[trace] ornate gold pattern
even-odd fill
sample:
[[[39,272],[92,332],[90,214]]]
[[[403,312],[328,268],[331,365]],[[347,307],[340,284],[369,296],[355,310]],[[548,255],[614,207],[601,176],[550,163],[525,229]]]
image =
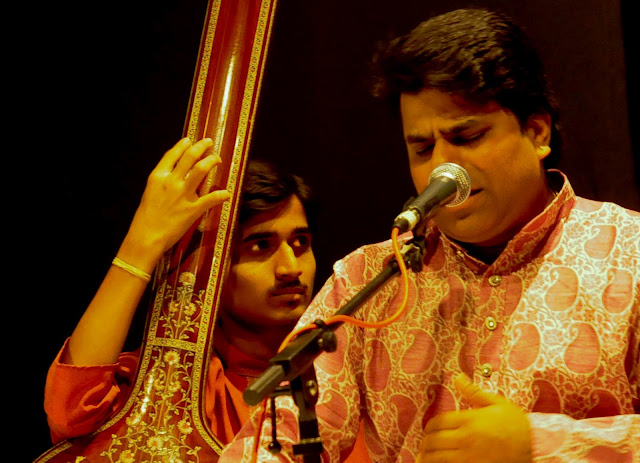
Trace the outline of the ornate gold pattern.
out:
[[[195,255],[196,263],[183,262],[183,255],[175,256],[168,250],[156,270],[156,296],[149,316],[145,343],[141,351],[136,380],[125,406],[111,419],[88,438],[102,439],[100,461],[119,463],[170,461],[176,463],[199,462],[208,452],[201,452],[206,445],[219,455],[223,446],[202,421],[204,414],[204,380],[211,355],[208,345],[211,341],[215,311],[220,298],[220,281],[226,270],[231,243],[229,230],[235,222],[235,210],[228,201],[222,208],[216,230],[207,229],[208,216],[202,220],[198,229],[200,241]],[[266,49],[275,13],[275,0],[261,0],[260,8],[242,96],[234,151],[229,162],[227,187],[237,200],[257,104],[257,96],[266,59]],[[203,120],[202,107],[211,68],[211,58],[222,0],[210,0],[209,18],[202,41],[199,69],[194,82],[190,117],[185,128],[186,136],[196,139],[200,126],[212,123],[214,130],[221,121]],[[87,460],[84,456],[61,454],[72,447],[71,441],[64,441],[36,460],[44,463],[59,454],[68,463]],[[204,242],[214,241],[211,255],[200,251]],[[203,188],[205,192],[211,188],[215,172],[208,177]],[[200,260],[211,259],[210,268]],[[125,424],[119,428],[113,427],[121,421]],[[177,268],[172,260],[179,256]],[[112,427],[117,430],[108,435]]]

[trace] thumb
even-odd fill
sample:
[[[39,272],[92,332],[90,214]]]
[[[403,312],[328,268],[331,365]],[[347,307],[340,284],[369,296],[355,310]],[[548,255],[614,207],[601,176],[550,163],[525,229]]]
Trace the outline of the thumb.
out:
[[[454,378],[454,385],[465,401],[474,408],[484,407],[502,402],[506,399],[498,395],[484,390],[477,385],[464,373],[461,373]]]

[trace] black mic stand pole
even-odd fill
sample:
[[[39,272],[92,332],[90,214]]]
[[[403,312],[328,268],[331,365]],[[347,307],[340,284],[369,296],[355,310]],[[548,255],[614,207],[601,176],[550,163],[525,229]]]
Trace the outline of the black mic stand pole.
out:
[[[327,325],[321,320],[315,320],[317,327],[295,338],[280,352],[270,359],[271,366],[246,389],[243,395],[244,400],[249,406],[256,405],[269,395],[273,399],[280,395],[291,395],[299,409],[299,419],[300,441],[293,446],[293,454],[302,455],[304,463],[320,463],[320,458],[323,448],[319,435],[315,407],[319,393],[313,361],[323,352],[334,352],[337,348],[337,340],[334,332],[343,322]],[[381,272],[340,309],[336,313],[336,315],[351,315],[399,270],[399,265],[394,256]],[[421,270],[425,246],[424,237],[418,236],[406,243],[401,251],[406,267],[416,271]],[[275,452],[279,452],[279,444],[275,441],[269,446]],[[289,385],[278,387],[282,381],[289,381]],[[275,415],[272,423],[275,427]]]

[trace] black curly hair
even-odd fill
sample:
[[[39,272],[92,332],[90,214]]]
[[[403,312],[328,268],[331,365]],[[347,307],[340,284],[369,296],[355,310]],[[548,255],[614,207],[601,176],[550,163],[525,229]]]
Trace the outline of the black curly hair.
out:
[[[274,165],[264,160],[254,159],[248,161],[243,181],[238,219],[240,226],[252,218],[261,213],[275,209],[284,201],[294,195],[300,200],[305,210],[310,229],[315,232],[316,227],[317,203],[310,188],[301,177],[287,172],[278,171]]]
[[[425,88],[437,89],[481,105],[494,101],[514,114],[522,127],[533,114],[549,114],[552,122],[551,153],[544,161],[545,168],[556,167],[560,156],[561,140],[557,103],[549,87],[542,61],[526,33],[505,15],[483,9],[459,9],[432,18],[420,24],[407,34],[394,39],[379,47],[372,60],[371,92],[376,97],[385,99],[398,111],[400,94],[418,92]]]

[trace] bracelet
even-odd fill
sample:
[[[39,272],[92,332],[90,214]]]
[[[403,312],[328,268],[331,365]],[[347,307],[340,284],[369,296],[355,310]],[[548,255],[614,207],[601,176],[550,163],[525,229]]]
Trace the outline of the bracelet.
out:
[[[127,263],[116,257],[113,259],[112,264],[130,273],[131,274],[140,278],[147,282],[149,282],[151,278],[151,275]]]

